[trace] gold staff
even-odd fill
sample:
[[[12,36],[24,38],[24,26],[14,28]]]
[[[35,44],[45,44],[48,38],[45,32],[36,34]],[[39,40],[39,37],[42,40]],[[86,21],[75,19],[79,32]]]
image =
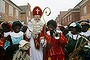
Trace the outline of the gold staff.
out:
[[[49,16],[51,13],[51,9],[48,7],[47,7],[43,10],[43,14],[42,17],[44,21],[44,41],[45,41],[46,29],[46,23],[45,16],[43,15]]]
[[[43,11],[43,15],[42,15],[45,25],[46,23],[46,21],[44,15],[49,16],[51,13],[51,9],[48,7],[46,7]]]
[[[44,42],[46,37],[45,34],[46,36],[46,23],[45,16],[49,16],[51,13],[51,9],[48,7],[47,7],[43,10],[43,14],[42,17],[44,21]],[[46,51],[47,49],[45,45],[43,48],[43,54],[44,56],[47,52]],[[46,58],[44,57],[43,57],[43,60]]]

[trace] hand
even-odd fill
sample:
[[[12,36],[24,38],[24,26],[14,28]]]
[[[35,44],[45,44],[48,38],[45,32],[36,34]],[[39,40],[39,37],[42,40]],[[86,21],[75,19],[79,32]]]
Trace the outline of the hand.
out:
[[[44,47],[45,47],[47,43],[46,40],[42,39],[40,42],[41,46]]]
[[[28,50],[30,48],[30,44],[28,43],[26,44],[22,47],[19,48],[22,50]]]
[[[7,53],[13,54],[15,51],[19,49],[18,45],[19,47],[19,44],[13,44],[15,45],[8,46],[6,49]]]

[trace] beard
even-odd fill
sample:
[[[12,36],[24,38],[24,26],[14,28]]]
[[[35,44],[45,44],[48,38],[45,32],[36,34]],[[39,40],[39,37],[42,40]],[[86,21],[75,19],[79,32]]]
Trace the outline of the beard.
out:
[[[41,32],[42,28],[42,26],[38,25],[37,25],[33,27],[33,33],[35,34],[39,34]]]
[[[43,25],[44,24],[40,21],[36,22],[35,20],[31,23],[33,23],[33,34],[39,34],[41,32]]]

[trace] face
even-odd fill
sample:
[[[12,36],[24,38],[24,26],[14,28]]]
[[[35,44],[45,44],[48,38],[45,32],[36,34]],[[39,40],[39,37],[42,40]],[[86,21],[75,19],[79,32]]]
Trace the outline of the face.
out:
[[[38,22],[39,22],[41,17],[39,16],[41,15],[35,15],[34,18],[35,21]]]
[[[20,27],[16,26],[14,29],[15,34],[16,33],[20,32]]]
[[[4,34],[0,34],[0,38],[3,38]]]
[[[51,26],[48,26],[48,29],[49,31],[52,30]]]
[[[4,33],[0,28],[0,38],[3,38],[4,34]]]
[[[75,27],[71,27],[70,29],[72,34],[77,34],[77,31]]]
[[[87,32],[88,28],[88,26],[83,25],[82,27],[82,31],[85,32]]]
[[[48,28],[48,30],[55,30],[55,27],[51,25],[49,25]]]

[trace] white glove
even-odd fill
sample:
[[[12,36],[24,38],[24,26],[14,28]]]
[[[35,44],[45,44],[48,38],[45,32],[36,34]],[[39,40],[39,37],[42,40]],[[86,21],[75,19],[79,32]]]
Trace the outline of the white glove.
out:
[[[30,43],[24,40],[21,40],[19,43],[19,48],[23,50],[28,50],[30,47]]]
[[[43,39],[41,39],[40,43],[42,47],[45,47],[47,43],[47,41]]]
[[[26,44],[22,47],[19,48],[23,50],[28,50],[30,48],[30,44]]]

